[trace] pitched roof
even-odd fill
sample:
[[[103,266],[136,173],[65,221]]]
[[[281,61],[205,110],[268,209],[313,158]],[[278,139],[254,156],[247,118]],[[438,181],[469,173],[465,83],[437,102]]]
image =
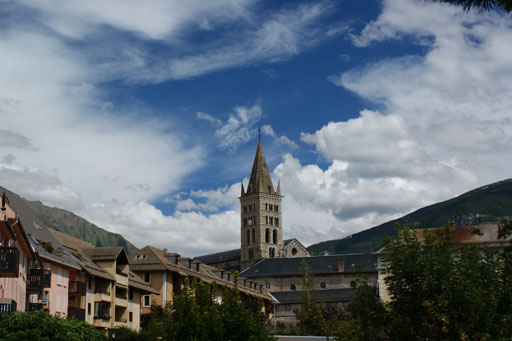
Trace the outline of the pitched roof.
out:
[[[217,262],[225,261],[229,260],[240,259],[241,255],[241,251],[239,247],[238,249],[235,249],[206,255],[195,257],[195,259],[206,264]]]
[[[110,260],[114,260],[121,261],[121,264],[128,264],[129,262],[123,247],[120,246],[116,247],[96,247],[82,248],[83,252],[94,261]]]
[[[260,141],[258,141],[257,151],[254,160],[253,165],[249,182],[245,195],[260,193],[281,194],[274,191],[274,187],[271,179],[269,170],[267,165],[262,147]]]
[[[26,200],[14,193],[0,186],[0,192],[5,191],[9,200],[9,206],[16,212],[23,222],[23,227],[29,238],[33,248],[41,258],[50,261],[69,267],[76,269],[80,269],[80,267],[76,261],[70,256],[66,254],[62,245],[48,229],[43,222],[39,219],[34,210],[29,207]],[[44,242],[54,250],[44,248],[41,242]]]
[[[241,276],[252,278],[275,276],[283,276],[302,275],[301,266],[302,260],[307,262],[313,275],[318,274],[352,273],[356,273],[359,265],[363,273],[377,272],[377,256],[374,254],[344,254],[340,255],[317,256],[307,257],[283,258],[273,258],[265,259],[240,273]],[[343,271],[338,270],[339,264],[343,264]]]
[[[342,289],[333,289],[315,290],[312,292],[313,296],[317,302],[338,302],[351,301],[357,297],[355,289],[349,288],[344,288]],[[283,292],[271,292],[272,296],[273,296],[281,303],[302,303],[301,291],[285,291]]]
[[[215,282],[219,285],[223,285],[229,287],[234,287],[234,280],[235,276],[228,271],[220,269],[204,264],[197,260],[192,258],[182,257],[178,254],[169,252],[151,246],[147,246],[130,255],[130,268],[134,271],[168,271],[177,273],[185,277],[196,278],[206,282]],[[268,300],[272,299],[265,291],[243,285],[244,279],[240,277],[238,288],[241,292]],[[250,280],[251,283],[254,287],[254,281]]]
[[[81,250],[84,248],[89,248],[93,247],[92,244],[85,242],[73,237],[58,231],[52,229],[48,229],[63,245],[75,260],[82,268],[85,272],[91,275],[114,281],[115,278],[95,263],[94,263],[92,259],[88,257],[86,253]]]

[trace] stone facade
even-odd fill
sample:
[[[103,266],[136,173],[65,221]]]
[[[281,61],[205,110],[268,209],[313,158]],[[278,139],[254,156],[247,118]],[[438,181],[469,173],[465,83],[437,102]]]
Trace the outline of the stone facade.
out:
[[[252,265],[257,261],[265,258],[284,257],[283,247],[282,224],[280,185],[279,183],[275,191],[272,182],[261,144],[259,141],[247,190],[246,192],[242,183],[241,188],[241,194],[240,198],[241,210],[241,270],[245,269]]]

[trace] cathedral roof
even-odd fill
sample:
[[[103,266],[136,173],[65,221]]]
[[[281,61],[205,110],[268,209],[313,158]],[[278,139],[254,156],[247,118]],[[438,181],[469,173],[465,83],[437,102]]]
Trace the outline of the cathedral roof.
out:
[[[249,182],[246,193],[246,195],[258,193],[265,193],[276,194],[280,195],[280,193],[275,192],[270,175],[270,174],[265,158],[263,150],[261,145],[261,141],[259,141],[255,157]]]

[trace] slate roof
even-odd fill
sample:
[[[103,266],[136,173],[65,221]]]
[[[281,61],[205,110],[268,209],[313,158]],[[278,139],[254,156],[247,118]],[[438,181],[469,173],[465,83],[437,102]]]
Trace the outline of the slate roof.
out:
[[[377,256],[374,254],[342,254],[340,255],[317,256],[307,257],[283,258],[275,258],[265,259],[240,273],[241,276],[252,278],[276,276],[283,276],[302,275],[300,268],[302,260],[305,260],[309,265],[313,275],[319,274],[357,273],[357,265],[361,265],[361,271],[365,273],[377,272]],[[339,262],[343,262],[344,267],[343,271],[338,271],[338,266]]]
[[[313,295],[317,303],[318,302],[342,302],[351,301],[356,298],[356,293],[355,289],[349,288],[342,289],[334,289],[314,290]],[[281,304],[292,303],[302,303],[301,291],[287,291],[283,292],[271,292],[271,295],[275,297]]]
[[[195,258],[195,259],[201,262],[206,264],[237,259],[241,259],[241,252],[240,248],[236,249],[205,255],[196,257]]]
[[[62,245],[37,216],[33,209],[31,209],[26,200],[14,193],[0,186],[0,192],[5,192],[9,200],[9,205],[19,216],[24,229],[28,236],[32,246],[36,253],[43,259],[64,265],[79,270],[80,268],[79,264],[69,255],[68,256]],[[53,248],[53,252],[49,252],[42,246],[40,241],[50,243]]]

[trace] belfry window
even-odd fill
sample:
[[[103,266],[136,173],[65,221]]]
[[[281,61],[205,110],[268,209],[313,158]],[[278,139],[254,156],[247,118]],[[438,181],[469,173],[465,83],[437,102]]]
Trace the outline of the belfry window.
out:
[[[278,226],[279,226],[279,218],[276,217],[275,220],[275,225]]]
[[[274,218],[272,217],[270,217],[269,222],[270,220],[270,225],[273,225],[274,223]]]
[[[265,241],[266,243],[270,243],[270,229],[266,229],[265,234]]]
[[[280,205],[275,205],[274,210],[275,208],[275,212],[278,212],[279,206]]]
[[[255,243],[256,243],[256,236],[255,229],[253,229],[252,232],[252,242]]]
[[[250,244],[251,243],[250,236],[250,230],[247,230],[247,244]]]
[[[278,233],[277,230],[274,229],[273,232],[273,244],[277,244],[278,237]]]
[[[266,218],[266,223],[268,226],[269,221],[269,217],[268,216],[264,217]]]

